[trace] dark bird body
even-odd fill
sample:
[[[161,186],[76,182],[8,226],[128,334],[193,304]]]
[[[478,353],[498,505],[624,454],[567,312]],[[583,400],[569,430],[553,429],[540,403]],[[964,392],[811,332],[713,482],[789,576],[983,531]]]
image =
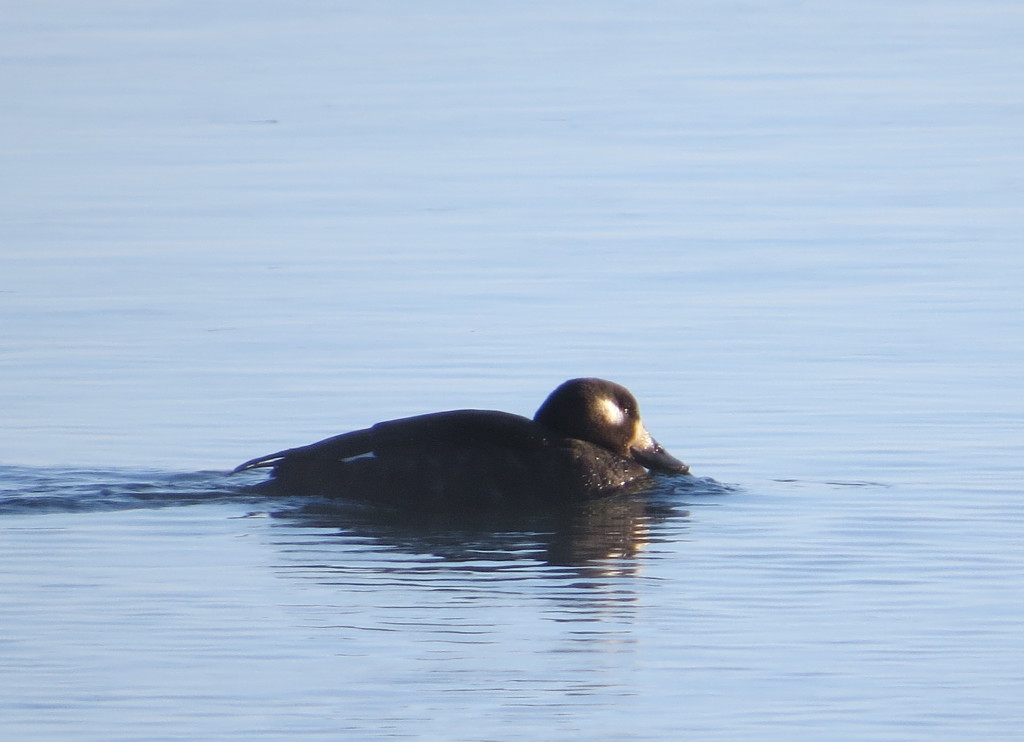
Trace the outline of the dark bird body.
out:
[[[546,400],[532,420],[505,412],[477,410],[448,411],[383,422],[369,428],[338,435],[316,443],[263,456],[240,465],[235,471],[271,467],[276,485],[291,493],[356,499],[418,509],[512,507],[584,500],[611,493],[648,477],[648,469],[686,474],[689,468],[666,452],[643,428],[635,398],[623,386],[599,379],[576,379],[563,383]]]

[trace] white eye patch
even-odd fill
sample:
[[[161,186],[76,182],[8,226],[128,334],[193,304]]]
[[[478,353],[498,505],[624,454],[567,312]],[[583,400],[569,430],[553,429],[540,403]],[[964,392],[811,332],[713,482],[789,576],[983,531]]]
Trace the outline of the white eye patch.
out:
[[[599,416],[611,426],[615,427],[620,426],[625,422],[625,414],[615,401],[610,398],[603,398],[597,402],[596,407]]]

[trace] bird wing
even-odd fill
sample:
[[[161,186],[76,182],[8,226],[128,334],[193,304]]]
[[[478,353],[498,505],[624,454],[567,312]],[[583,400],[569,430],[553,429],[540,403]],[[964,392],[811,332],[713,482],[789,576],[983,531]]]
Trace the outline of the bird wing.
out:
[[[371,427],[334,436],[309,445],[287,449],[249,460],[234,469],[235,473],[252,469],[272,467],[288,458],[303,458],[339,461],[372,453],[385,453],[416,445],[455,446],[492,441],[503,446],[518,448],[536,448],[545,445],[547,439],[537,424],[527,418],[509,413],[485,410],[457,410],[422,415],[379,423]]]

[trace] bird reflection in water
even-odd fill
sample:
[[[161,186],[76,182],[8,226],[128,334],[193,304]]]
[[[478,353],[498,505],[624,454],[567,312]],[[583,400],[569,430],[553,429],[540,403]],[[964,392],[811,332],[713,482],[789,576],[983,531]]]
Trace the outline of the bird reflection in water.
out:
[[[330,544],[352,546],[370,544],[373,549],[443,560],[451,566],[489,571],[501,564],[529,563],[549,566],[598,568],[603,572],[631,571],[630,562],[651,542],[670,540],[688,524],[689,513],[681,498],[688,495],[721,494],[729,489],[710,479],[689,478],[684,486],[668,480],[600,499],[522,513],[497,512],[463,513],[414,513],[385,510],[355,502],[325,499],[311,499],[274,514],[286,525],[319,530],[316,540],[317,550]],[[290,544],[301,552],[301,544]]]

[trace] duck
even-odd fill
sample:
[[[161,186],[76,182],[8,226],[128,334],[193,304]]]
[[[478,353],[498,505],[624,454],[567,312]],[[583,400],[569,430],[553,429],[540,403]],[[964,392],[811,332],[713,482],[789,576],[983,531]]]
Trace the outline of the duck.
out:
[[[652,472],[689,475],[689,466],[667,452],[645,429],[636,399],[625,386],[600,378],[576,378],[562,383],[546,398],[532,419],[502,411],[471,409],[453,410],[397,419],[252,459],[237,466],[232,473],[271,468],[270,485],[284,493],[366,501],[394,507],[431,510],[511,508],[592,500],[650,481]]]

